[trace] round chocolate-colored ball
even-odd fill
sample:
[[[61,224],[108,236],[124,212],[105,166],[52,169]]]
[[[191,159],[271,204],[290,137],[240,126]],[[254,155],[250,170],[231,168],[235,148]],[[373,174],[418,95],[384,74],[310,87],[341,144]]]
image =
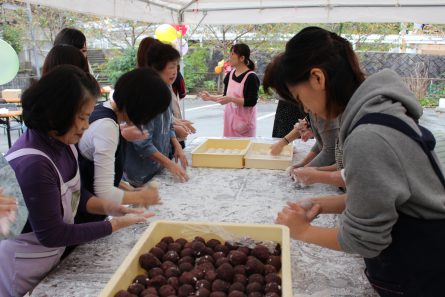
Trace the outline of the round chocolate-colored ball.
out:
[[[148,284],[149,280],[148,276],[143,274],[139,275],[138,275],[133,279],[133,283],[137,283],[142,285],[146,288]]]
[[[194,266],[190,263],[188,262],[184,262],[179,265],[179,270],[182,272],[190,271],[193,270]]]
[[[251,254],[251,255],[257,258],[264,263],[265,263],[268,258],[269,258],[270,254],[269,250],[266,246],[262,245],[257,245],[252,249]]]
[[[154,278],[150,279],[149,284],[147,285],[154,287],[159,288],[167,283],[167,282],[166,278],[162,275],[156,275]]]
[[[167,237],[163,237],[161,240],[161,242],[163,242],[167,244],[167,245],[174,242],[174,239],[170,236],[165,236]]]
[[[234,274],[232,265],[231,265],[228,263],[223,263],[218,267],[216,271],[217,275],[218,278],[224,280],[228,282],[231,282],[233,279]]]
[[[273,265],[267,264],[265,265],[264,266],[264,274],[266,275],[270,273],[275,273],[277,272],[276,268]]]
[[[162,297],[167,297],[172,295],[176,295],[176,291],[174,287],[168,284],[164,285],[159,288],[159,295]]]
[[[156,276],[157,275],[163,275],[163,273],[164,273],[162,269],[158,267],[156,267],[151,269],[150,269],[147,274],[150,279]]]
[[[281,285],[280,285],[276,283],[272,282],[271,283],[267,283],[264,290],[267,293],[274,293],[281,294]]]
[[[150,296],[158,296],[158,293],[156,288],[152,287],[148,287],[147,289],[143,290],[140,294],[141,297]]]
[[[162,241],[158,243],[154,246],[160,248],[165,252],[168,250],[168,244],[164,242],[162,242]]]
[[[216,271],[212,270],[208,270],[210,271],[206,271],[204,278],[208,281],[211,282],[215,281],[217,279],[217,275]]]
[[[242,283],[240,284],[246,285],[248,283],[248,279],[247,278],[244,274],[235,274],[233,280],[234,284],[236,282]]]
[[[246,293],[249,294],[253,292],[263,292],[263,286],[259,283],[255,283],[249,283],[246,287]]]
[[[136,295],[139,295],[145,288],[142,284],[134,283],[127,288],[127,290],[128,292]]]
[[[252,292],[248,294],[248,297],[263,297],[263,294],[260,292]]]
[[[200,288],[196,291],[195,295],[201,297],[209,297],[210,295],[210,291],[206,288]]]
[[[223,252],[225,256],[226,255],[227,255],[229,251],[228,247],[224,246],[226,245],[219,244],[215,246],[213,250],[216,252]]]
[[[179,265],[183,263],[187,263],[186,262],[191,264],[194,265],[195,261],[194,257],[190,256],[183,256],[185,257],[181,257],[178,262],[178,266]]]
[[[179,277],[181,274],[181,272],[179,268],[177,267],[169,267],[165,272],[164,274],[166,278],[173,277]]]
[[[277,271],[280,271],[281,267],[281,256],[276,256],[272,255],[267,259],[266,263],[271,265],[275,267]]]
[[[245,276],[246,272],[246,269],[244,265],[237,265],[235,266],[234,267],[234,273],[237,274],[244,274]]]
[[[210,297],[225,297],[227,296],[224,292],[218,291],[214,292],[213,291],[210,295]]]
[[[192,285],[188,284],[184,284],[180,286],[178,290],[178,297],[186,297],[190,295],[195,292],[195,291]]]
[[[196,236],[194,239],[194,241],[199,241],[205,244],[206,243],[205,239],[199,236]]]
[[[239,265],[243,265],[245,264],[247,260],[247,256],[243,252],[235,250],[234,251],[230,251],[228,255],[228,258],[230,262],[233,266]]]
[[[268,283],[276,283],[281,284],[281,277],[279,276],[275,273],[270,273],[265,276],[265,282]]]
[[[179,278],[177,277],[169,277],[167,280],[167,284],[171,285],[171,286],[177,290],[179,287]]]
[[[179,238],[175,240],[175,242],[180,244],[182,249],[188,241],[186,239],[182,238]]]
[[[250,275],[251,274],[257,273],[259,274],[263,274],[264,270],[264,264],[259,260],[253,257],[251,257],[249,256],[245,266],[246,270],[246,273]]]
[[[171,261],[167,261],[169,260],[165,261],[161,264],[161,269],[165,272],[168,268],[172,267],[176,267],[176,264]]]
[[[215,261],[212,256],[208,255],[205,255],[201,257],[196,261],[197,265],[199,265],[206,262],[209,262],[213,264],[215,263]]]
[[[222,257],[217,260],[216,261],[215,266],[218,267],[222,265],[223,264],[228,264],[230,263],[229,259],[225,257]]]
[[[170,251],[174,251],[178,253],[182,250],[182,248],[181,244],[174,242],[175,243],[170,243],[168,246],[168,250]]]
[[[179,278],[180,285],[181,284],[189,284],[193,286],[196,284],[197,280],[197,279],[196,275],[192,272],[183,272]]]
[[[180,256],[183,257],[188,256],[192,256],[193,258],[194,254],[194,250],[193,249],[188,247],[184,247],[184,249],[180,252]]]
[[[201,241],[196,240],[192,242],[191,248],[193,249],[195,257],[196,256],[201,256],[206,247],[204,243]]]
[[[209,239],[211,240],[207,241],[207,246],[213,249],[214,249],[215,246],[219,244],[221,244],[221,242],[219,240],[215,239]]]
[[[176,251],[170,250],[171,251],[167,251],[167,253],[165,253],[163,257],[163,261],[170,261],[174,263],[177,263],[179,261],[180,257],[178,253]]]
[[[212,284],[212,291],[219,291],[227,293],[230,286],[226,281],[220,279],[216,279]]]
[[[139,261],[140,266],[148,271],[149,270],[153,268],[158,267],[162,264],[161,263],[157,257],[150,253],[145,253],[140,256]]]
[[[208,280],[202,279],[203,280],[198,280],[196,283],[195,287],[197,290],[201,288],[207,288],[205,289],[211,290],[211,284]]]
[[[265,281],[263,276],[260,274],[253,274],[248,277],[248,281],[249,283],[253,283],[256,282],[262,284],[260,285],[264,285]]]
[[[248,247],[242,246],[238,248],[237,251],[239,251],[243,253],[247,256],[250,254],[250,249]]]
[[[245,291],[245,287],[244,284],[243,284],[239,282],[234,282],[229,288],[229,292],[236,291],[244,292]]]
[[[156,256],[161,262],[162,260],[162,259],[165,253],[163,249],[160,248],[155,246],[156,247],[151,248],[149,252]]]

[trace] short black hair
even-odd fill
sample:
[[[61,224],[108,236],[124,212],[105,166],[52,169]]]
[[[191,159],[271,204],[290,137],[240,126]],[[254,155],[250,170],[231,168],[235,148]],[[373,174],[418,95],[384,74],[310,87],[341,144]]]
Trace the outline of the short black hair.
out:
[[[171,92],[169,88],[156,71],[150,68],[138,68],[126,73],[119,78],[115,85],[115,90],[113,94],[113,99],[119,111],[125,112],[130,120],[136,127],[140,127],[146,124],[159,114],[165,111],[171,103]]]
[[[83,48],[85,46],[86,42],[86,38],[85,36],[80,30],[72,28],[64,28],[56,35],[53,46],[64,44],[73,46],[79,49],[79,50]]]
[[[145,66],[151,67],[158,71],[162,71],[166,67],[169,62],[178,61],[180,58],[180,54],[173,46],[159,42],[154,44],[150,47],[146,53],[145,60],[146,64]]]
[[[57,45],[52,48],[46,57],[44,62],[42,71],[42,75],[44,75],[57,66],[67,64],[76,66],[89,74],[89,69],[87,60],[80,50],[73,46],[64,44],[60,44],[62,45]]]
[[[69,65],[62,65],[54,68],[24,92],[21,98],[23,111],[23,119],[27,127],[42,132],[47,133],[54,130],[58,136],[64,135],[73,125],[76,115],[89,100],[96,100],[100,95],[100,88],[94,77],[75,66]]]

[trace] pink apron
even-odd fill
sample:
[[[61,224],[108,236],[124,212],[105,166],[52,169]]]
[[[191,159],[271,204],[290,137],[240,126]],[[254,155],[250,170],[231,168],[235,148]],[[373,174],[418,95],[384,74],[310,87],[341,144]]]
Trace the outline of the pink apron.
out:
[[[38,240],[33,231],[29,233],[21,234],[14,238],[6,240],[0,241],[0,296],[4,297],[9,296],[22,296],[35,287],[45,276],[50,271],[57,265],[66,247],[44,247]],[[24,148],[11,153],[5,157],[9,162],[14,159],[28,155],[40,155],[45,157],[51,162],[58,173],[61,187],[61,202],[63,209],[63,221],[68,224],[73,224],[80,197],[80,177],[78,168],[74,178],[65,183],[58,169],[51,159],[44,153],[38,150],[29,148]],[[77,161],[77,152],[75,146],[71,145],[71,148]]]
[[[256,137],[256,106],[250,107],[246,107],[238,105],[234,103],[229,103],[225,105],[224,116],[224,137]],[[250,71],[244,76],[243,80],[239,83],[233,80],[232,76],[235,70],[229,73],[229,81],[226,95],[235,97],[240,98],[244,98],[243,91],[245,82],[247,78],[254,71]]]

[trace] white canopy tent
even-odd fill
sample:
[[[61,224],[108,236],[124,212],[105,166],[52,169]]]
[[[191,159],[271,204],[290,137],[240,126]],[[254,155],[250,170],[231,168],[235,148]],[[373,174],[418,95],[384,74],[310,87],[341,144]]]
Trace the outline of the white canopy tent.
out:
[[[174,0],[39,0],[22,0],[28,3],[54,7],[61,9],[110,17],[114,17],[158,23],[211,24],[252,24],[275,23],[328,23],[351,22],[397,22],[434,23],[445,23],[445,1],[435,0],[293,0]]]

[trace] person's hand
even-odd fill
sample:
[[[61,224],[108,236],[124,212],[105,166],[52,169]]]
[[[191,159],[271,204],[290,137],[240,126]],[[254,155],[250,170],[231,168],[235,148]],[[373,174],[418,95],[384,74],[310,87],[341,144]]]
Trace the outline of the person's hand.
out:
[[[188,130],[189,134],[193,134],[196,133],[196,130],[193,125],[194,123],[190,121],[183,119],[180,120],[180,121],[182,125],[186,127]]]
[[[297,209],[296,205],[304,209],[307,218],[309,222],[312,222],[321,212],[321,208],[320,204],[315,204],[310,198],[308,199],[303,199],[296,202],[288,202],[288,207],[292,209]]]
[[[223,96],[219,98],[215,101],[218,103],[222,105],[225,105],[231,102],[232,102],[232,98],[228,96]]]
[[[181,182],[185,182],[188,181],[189,178],[185,170],[181,167],[175,164],[174,162],[170,162],[170,165],[167,166],[167,171],[168,169],[170,173]]]
[[[312,128],[311,130],[310,128],[306,130],[301,132],[300,135],[301,140],[304,142],[308,141],[310,139],[314,138],[314,134],[312,130]]]
[[[147,130],[143,130],[141,131],[140,129],[133,125],[121,124],[120,127],[122,136],[129,142],[134,141],[144,140],[148,138],[149,134]]]
[[[312,130],[309,126],[308,121],[307,123],[306,119],[299,119],[297,123],[294,126],[294,127],[298,132],[302,141],[305,142],[311,138],[315,137],[314,136],[314,134]]]
[[[144,207],[147,207],[151,205],[162,204],[158,189],[157,187],[152,186],[148,185],[140,188],[137,188],[136,191],[138,191],[140,195],[140,201],[138,204]]]
[[[282,211],[278,213],[275,223],[287,226],[290,230],[290,236],[295,239],[301,240],[304,236],[305,232],[310,228],[310,221],[307,216],[305,211],[299,204],[295,204],[291,207],[285,207]]]
[[[205,101],[213,101],[216,99],[206,91],[203,91],[199,96]]]
[[[293,169],[293,173],[294,175],[298,180],[306,185],[310,185],[317,182],[316,180],[316,176],[318,172],[318,170],[314,167],[301,167]]]
[[[178,146],[175,146],[174,153],[175,162],[178,163],[178,160],[185,171],[188,165],[188,162],[186,157],[183,151],[181,146],[180,145],[176,145]]]
[[[174,124],[175,133],[177,138],[183,140],[181,139],[186,139],[188,137],[189,133],[184,126],[180,125]]]
[[[282,139],[281,139],[272,145],[271,146],[271,155],[278,155],[282,152],[283,148],[288,144],[284,143],[284,140]]]
[[[16,199],[14,197],[4,196],[3,194],[3,190],[4,189],[0,188],[0,217],[8,216],[12,213],[10,212],[15,212],[17,209]]]
[[[141,223],[145,222],[148,218],[153,217],[155,214],[152,212],[146,212],[145,209],[134,209],[128,208],[129,210],[133,210],[133,212],[130,212],[122,216],[117,217],[113,217],[110,221],[112,227],[112,231],[114,232],[118,230],[129,226],[134,224]]]

